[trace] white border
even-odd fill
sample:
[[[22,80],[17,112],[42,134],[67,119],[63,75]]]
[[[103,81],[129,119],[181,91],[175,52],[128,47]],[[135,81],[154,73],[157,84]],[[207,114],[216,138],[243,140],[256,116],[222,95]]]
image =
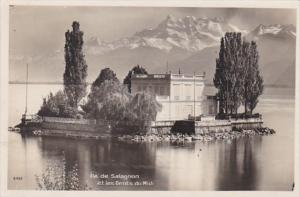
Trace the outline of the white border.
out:
[[[103,196],[108,197],[112,196],[116,197],[121,195],[128,196],[151,196],[155,195],[164,196],[183,196],[181,195],[196,196],[204,195],[207,196],[245,196],[245,197],[257,195],[262,196],[271,196],[275,197],[279,196],[296,197],[300,197],[299,188],[299,141],[300,137],[299,133],[300,129],[300,105],[299,101],[300,97],[300,81],[299,77],[300,73],[299,61],[299,50],[300,24],[299,16],[300,5],[299,1],[251,1],[245,0],[226,1],[221,1],[173,0],[122,0],[124,1],[116,0],[82,1],[62,0],[46,1],[42,0],[38,1],[34,0],[2,0],[1,5],[1,71],[1,98],[0,109],[1,113],[0,150],[0,197],[13,196],[51,196],[55,195],[60,196],[70,196],[75,197],[84,195],[93,196]],[[293,192],[289,191],[285,192],[253,191],[248,192],[244,191],[227,192],[223,191],[172,191],[164,192],[158,191],[140,192],[136,191],[132,192],[127,191],[119,192],[113,191],[109,192],[105,191],[84,191],[80,192],[72,191],[40,191],[20,190],[16,191],[12,190],[7,190],[7,138],[7,134],[8,94],[8,60],[9,20],[9,5],[35,5],[44,6],[48,5],[55,6],[121,6],[144,7],[229,7],[262,8],[297,8],[297,24],[296,71],[295,120],[295,189]]]

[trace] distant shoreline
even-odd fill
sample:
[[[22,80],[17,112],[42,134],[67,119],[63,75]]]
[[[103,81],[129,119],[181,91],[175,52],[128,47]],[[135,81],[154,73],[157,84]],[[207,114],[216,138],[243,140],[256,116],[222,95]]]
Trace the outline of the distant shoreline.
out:
[[[48,81],[42,82],[37,82],[31,81],[33,82],[28,82],[28,84],[33,85],[63,85],[63,82],[46,82]],[[281,85],[266,84],[265,87],[270,88],[295,88],[295,86]],[[25,86],[26,82],[24,81],[9,81],[8,84],[24,84]],[[215,86],[212,84],[206,84],[206,86],[211,87]],[[87,82],[87,85],[92,85],[92,82]]]
[[[28,84],[33,85],[62,85],[65,83],[61,82],[30,82],[29,80]],[[19,85],[18,84],[22,85],[22,84],[26,85],[26,82],[22,81],[9,81],[8,84],[15,84]],[[92,82],[87,82],[87,85],[92,85]]]

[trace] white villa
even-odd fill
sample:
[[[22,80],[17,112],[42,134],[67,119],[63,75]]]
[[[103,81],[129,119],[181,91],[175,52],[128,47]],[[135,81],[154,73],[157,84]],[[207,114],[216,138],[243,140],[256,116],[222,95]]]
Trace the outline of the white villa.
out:
[[[205,75],[195,75],[173,74],[137,74],[132,76],[131,83],[131,91],[133,94],[137,92],[145,91],[155,95],[157,100],[162,106],[162,111],[157,114],[156,121],[181,120],[185,120],[189,117],[206,116],[213,116],[217,114],[217,101],[214,96],[210,96],[204,95],[204,91],[205,83],[204,84]]]

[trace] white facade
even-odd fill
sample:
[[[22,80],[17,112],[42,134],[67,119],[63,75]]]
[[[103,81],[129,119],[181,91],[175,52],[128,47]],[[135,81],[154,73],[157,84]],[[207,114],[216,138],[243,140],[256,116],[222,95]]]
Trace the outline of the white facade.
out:
[[[208,97],[203,94],[205,84],[204,83],[205,75],[194,75],[172,74],[152,74],[148,75],[133,75],[131,83],[131,91],[133,94],[141,91],[145,91],[156,96],[157,101],[162,104],[162,111],[158,113],[156,119],[157,121],[164,120],[181,120],[188,119],[189,116],[211,115],[215,115],[217,111],[217,103],[213,97]]]

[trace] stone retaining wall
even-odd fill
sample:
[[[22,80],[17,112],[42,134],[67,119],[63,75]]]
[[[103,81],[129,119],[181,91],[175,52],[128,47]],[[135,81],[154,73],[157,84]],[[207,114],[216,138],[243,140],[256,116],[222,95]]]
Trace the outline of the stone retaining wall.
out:
[[[110,132],[108,126],[109,125],[101,125],[91,124],[93,125],[87,124],[68,123],[62,123],[54,122],[56,123],[50,122],[42,122],[41,124],[41,128],[43,129],[54,130],[73,131],[92,132]]]
[[[261,128],[264,121],[260,118],[251,118],[249,119],[239,119],[221,120],[201,121],[195,121],[195,134],[199,134],[213,132],[223,132],[230,131],[234,128],[248,129]],[[169,133],[173,125],[170,125],[169,122],[164,127],[162,122],[160,120],[159,124],[157,124],[153,123],[150,129],[151,133],[158,133],[162,134]]]

